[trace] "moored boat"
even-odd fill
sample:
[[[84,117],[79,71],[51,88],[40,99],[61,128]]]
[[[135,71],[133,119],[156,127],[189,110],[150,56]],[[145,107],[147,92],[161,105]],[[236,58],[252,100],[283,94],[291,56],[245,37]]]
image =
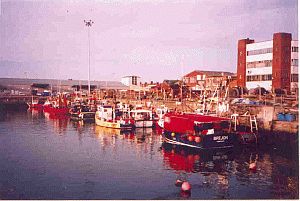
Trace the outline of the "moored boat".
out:
[[[83,120],[84,121],[94,121],[95,119],[95,111],[94,111],[87,105],[74,105],[69,111],[70,117],[72,120],[79,121]]]
[[[44,109],[45,112],[49,113],[53,116],[64,116],[68,115],[69,111],[69,108],[67,106],[67,101],[65,97],[63,98],[60,97],[60,95],[57,99],[52,101],[50,105],[49,103],[46,108],[46,110]]]
[[[153,119],[152,112],[151,110],[139,109],[135,109],[137,110],[132,110],[129,112],[130,116],[134,121],[135,127],[138,128],[148,128],[153,127]]]
[[[164,134],[163,132],[164,141],[168,143],[186,146],[196,148],[202,149],[225,148],[233,147],[236,141],[236,137],[234,133],[229,132],[230,119],[226,118],[211,116],[202,115],[196,114],[185,114],[171,113],[167,113],[164,118]]]
[[[50,100],[48,100],[44,102],[46,103],[43,104],[43,110],[44,112],[48,112],[49,110],[50,107],[51,109],[52,103]]]
[[[131,130],[135,127],[134,126],[133,120],[130,119],[123,116],[116,117],[114,109],[112,106],[108,105],[100,105],[95,115],[95,121],[96,125],[98,125],[104,127],[117,129],[126,130]]]

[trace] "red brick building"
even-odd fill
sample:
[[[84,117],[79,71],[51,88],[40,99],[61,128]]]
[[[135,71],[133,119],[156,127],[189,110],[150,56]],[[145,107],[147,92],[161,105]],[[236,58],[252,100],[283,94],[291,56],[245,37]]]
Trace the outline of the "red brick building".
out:
[[[252,39],[242,39],[238,41],[237,73],[237,82],[238,86],[250,89],[258,87],[262,87],[268,90],[283,89],[289,92],[298,90],[298,40],[292,40],[292,35],[289,33],[273,33],[273,40],[258,42],[256,42]]]
[[[216,87],[220,86],[224,86],[228,83],[226,83],[234,74],[230,72],[214,71],[205,71],[195,70],[185,75],[183,78],[184,85],[185,85],[190,89],[194,91],[201,91],[205,90],[212,91],[216,89]]]

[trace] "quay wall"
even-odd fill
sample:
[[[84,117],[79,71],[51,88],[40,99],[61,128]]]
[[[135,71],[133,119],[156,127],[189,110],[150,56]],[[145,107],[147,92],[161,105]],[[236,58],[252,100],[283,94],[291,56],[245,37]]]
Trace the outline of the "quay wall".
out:
[[[221,115],[230,118],[230,114],[236,113],[241,116],[247,112],[252,115],[256,117],[258,125],[258,130],[265,132],[279,132],[292,133],[294,134],[299,132],[299,115],[298,108],[296,109],[278,104],[279,105],[261,105],[239,104],[230,104],[229,107],[229,112],[224,113]],[[181,104],[176,103],[176,101],[154,101],[148,100],[142,102],[133,100],[135,101],[129,101],[126,103],[135,104],[142,104],[147,105],[147,102],[151,102],[152,106],[157,107],[161,105],[165,105],[171,110],[181,111],[188,112],[192,112],[198,108],[198,103],[191,101],[186,101]],[[278,119],[278,113],[290,114],[294,116],[294,120],[290,121],[282,121]],[[245,125],[250,127],[250,121],[246,117],[245,119],[241,119],[241,123],[247,124]],[[123,102],[127,102],[124,99]]]

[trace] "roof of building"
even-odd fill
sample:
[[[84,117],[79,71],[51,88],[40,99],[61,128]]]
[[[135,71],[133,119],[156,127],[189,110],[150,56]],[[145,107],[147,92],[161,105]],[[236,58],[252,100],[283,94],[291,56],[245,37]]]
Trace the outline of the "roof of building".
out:
[[[134,75],[127,75],[129,76],[124,76],[121,78],[131,77],[135,77],[142,78],[140,76]]]
[[[0,85],[8,86],[9,85],[31,85],[35,83],[36,84],[47,84],[55,86],[58,85],[66,86],[81,85],[88,85],[88,81],[86,80],[68,80],[48,79],[34,79],[16,78],[0,78]],[[128,86],[126,86],[120,82],[118,81],[90,81],[91,85],[93,85],[97,86],[97,88],[119,89],[128,89]]]
[[[205,71],[199,70],[195,70],[185,75],[184,77],[191,77],[199,75],[203,75],[204,74],[210,76],[230,76],[235,74],[230,72],[216,71]]]

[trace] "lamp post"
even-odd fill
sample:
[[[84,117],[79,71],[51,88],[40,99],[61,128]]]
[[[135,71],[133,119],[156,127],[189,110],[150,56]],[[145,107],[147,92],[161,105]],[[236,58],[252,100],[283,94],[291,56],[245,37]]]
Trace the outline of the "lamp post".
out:
[[[88,94],[90,95],[91,90],[90,85],[90,28],[94,22],[91,20],[84,20],[85,25],[88,27],[88,58],[89,56],[88,61],[89,61],[88,64]]]

